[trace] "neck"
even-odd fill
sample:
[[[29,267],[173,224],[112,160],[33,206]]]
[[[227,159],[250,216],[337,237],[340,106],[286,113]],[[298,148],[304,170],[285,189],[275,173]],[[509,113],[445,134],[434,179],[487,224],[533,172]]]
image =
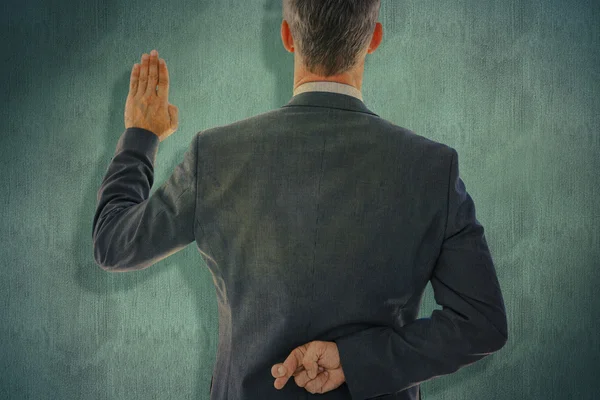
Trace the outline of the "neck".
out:
[[[360,91],[362,90],[362,84],[364,69],[364,63],[362,63],[353,69],[342,74],[334,76],[326,77],[321,76],[311,73],[304,68],[298,57],[295,57],[294,82],[294,90],[301,85],[308,82],[335,82],[350,85]]]

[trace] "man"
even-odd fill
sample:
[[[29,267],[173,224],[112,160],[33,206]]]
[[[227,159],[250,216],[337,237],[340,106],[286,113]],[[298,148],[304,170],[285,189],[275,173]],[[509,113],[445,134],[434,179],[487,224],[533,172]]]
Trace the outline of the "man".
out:
[[[361,90],[365,56],[374,52],[382,41],[382,25],[378,22],[379,0],[285,0],[281,35],[284,47],[295,55],[294,96],[284,107],[232,124],[199,132],[170,178],[149,198],[158,143],[177,130],[178,108],[168,103],[168,70],[155,51],[133,67],[125,114],[126,127],[98,194],[93,233],[95,261],[106,271],[133,271],[149,267],[194,242],[212,274],[218,296],[219,340],[210,399],[299,399],[318,394],[320,399],[420,399],[419,383],[467,366],[502,348],[507,340],[507,322],[502,294],[481,224],[476,219],[474,203],[459,175],[457,151],[388,122],[369,110],[362,101]],[[430,318],[416,319],[426,285],[430,281],[441,310],[434,310]]]

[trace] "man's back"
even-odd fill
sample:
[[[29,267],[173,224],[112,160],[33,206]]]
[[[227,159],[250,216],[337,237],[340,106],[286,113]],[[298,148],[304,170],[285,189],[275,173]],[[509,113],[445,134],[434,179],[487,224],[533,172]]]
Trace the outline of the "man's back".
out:
[[[500,289],[481,225],[476,221],[474,206],[458,176],[458,156],[452,148],[415,134],[382,119],[368,109],[359,99],[338,93],[306,92],[293,97],[285,107],[245,120],[204,131],[198,139],[198,183],[194,234],[200,251],[212,273],[218,297],[219,341],[210,399],[302,399],[314,396],[290,380],[282,390],[274,389],[270,366],[283,361],[293,348],[313,340],[336,341],[347,381],[336,390],[318,395],[320,399],[360,399],[386,395],[380,399],[419,399],[419,382],[457,370],[502,347],[506,339],[506,318]],[[424,291],[431,278],[436,300],[445,310],[435,310],[431,318],[416,320]]]

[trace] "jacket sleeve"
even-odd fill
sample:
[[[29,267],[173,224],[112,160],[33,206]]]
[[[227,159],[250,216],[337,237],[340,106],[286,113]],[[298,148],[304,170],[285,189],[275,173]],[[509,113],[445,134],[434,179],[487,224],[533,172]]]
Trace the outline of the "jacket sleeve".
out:
[[[118,141],[116,152],[108,168],[97,196],[98,202],[93,223],[93,239],[94,259],[102,269],[113,272],[124,272],[144,269],[181,250],[194,240],[195,203],[196,199],[196,175],[199,133],[195,136],[184,155],[184,159],[175,169],[167,181],[148,198],[154,179],[154,166],[159,140],[152,132],[139,128],[128,128]]]
[[[417,319],[399,328],[376,326],[335,340],[348,387],[354,400],[359,400],[398,392],[435,377],[452,373],[489,355],[503,347],[507,340],[507,322],[503,298],[491,256],[486,241],[483,228],[476,218],[474,203],[459,175],[457,151],[451,148],[451,154],[446,226],[443,243],[430,280],[436,302],[444,308],[434,310],[429,318]]]

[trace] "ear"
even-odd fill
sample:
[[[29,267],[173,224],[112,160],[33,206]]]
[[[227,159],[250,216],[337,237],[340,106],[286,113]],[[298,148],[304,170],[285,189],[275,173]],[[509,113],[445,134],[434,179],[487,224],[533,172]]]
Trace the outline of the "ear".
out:
[[[381,43],[383,35],[383,28],[381,23],[380,22],[376,22],[376,26],[375,27],[370,45],[367,53],[370,54],[374,52],[379,46]]]
[[[292,37],[290,28],[285,18],[282,22],[281,29],[281,38],[285,49],[289,52],[293,53],[294,51],[293,37]]]

